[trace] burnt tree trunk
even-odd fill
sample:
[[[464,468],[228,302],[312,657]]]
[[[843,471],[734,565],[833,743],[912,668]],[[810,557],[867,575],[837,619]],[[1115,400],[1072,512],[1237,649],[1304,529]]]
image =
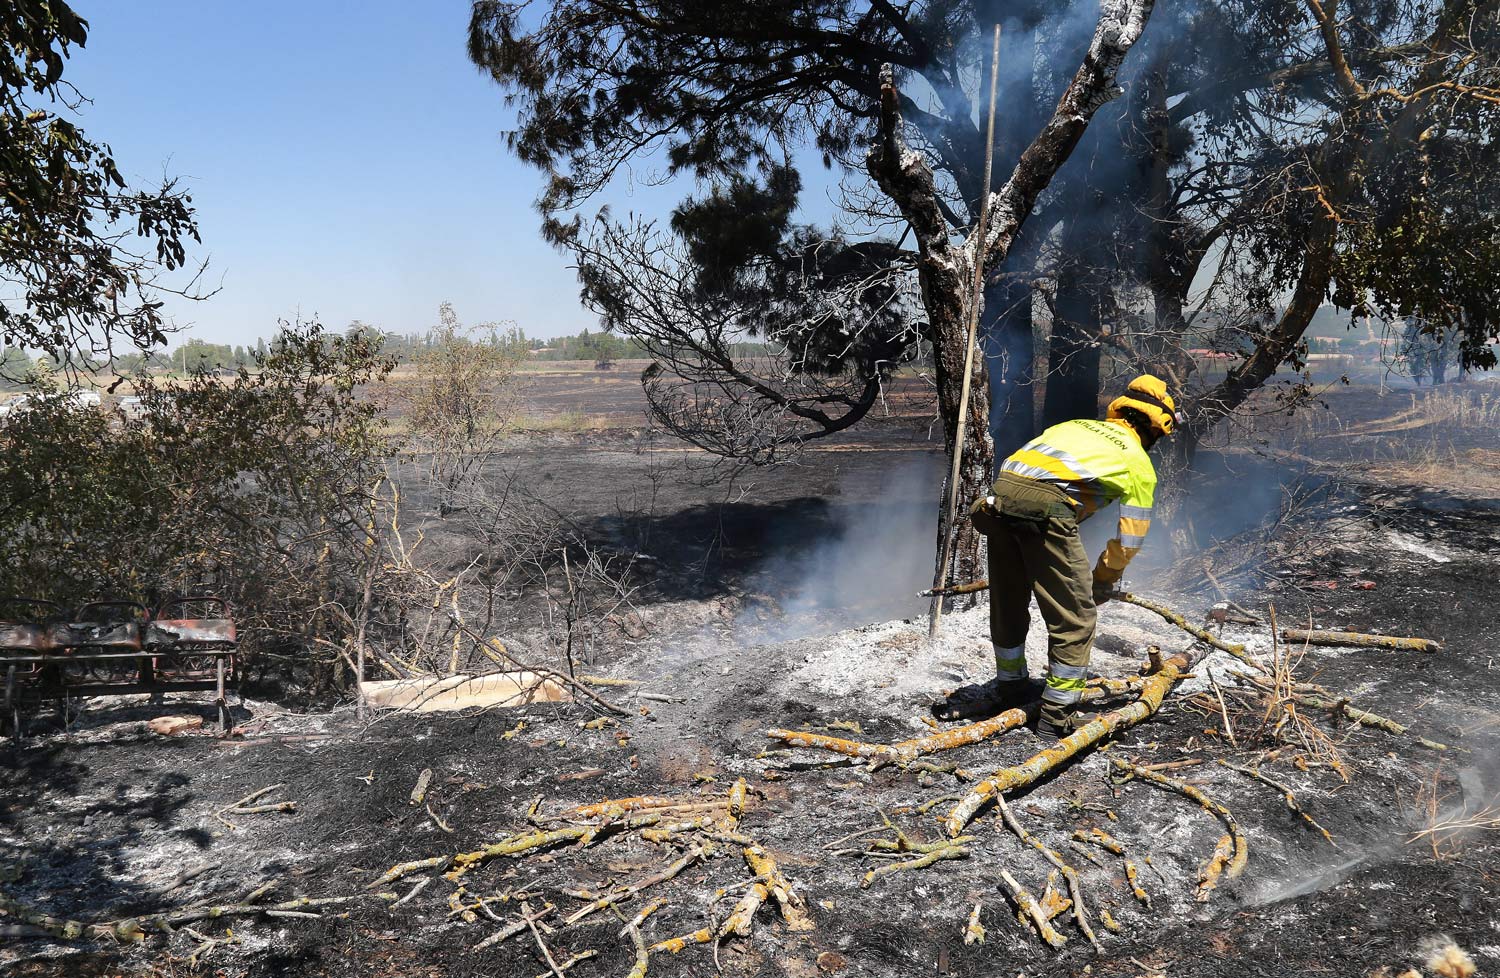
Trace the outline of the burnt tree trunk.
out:
[[[1058,282],[1054,309],[1042,423],[1044,427],[1077,418],[1094,417],[1098,410],[1101,359],[1100,336],[1103,323],[1102,307],[1107,301],[1105,284],[1092,274],[1063,275]]]
[[[967,430],[956,431],[975,263],[989,273],[1004,262],[1037,200],[1078,143],[1094,114],[1119,93],[1115,78],[1123,59],[1142,34],[1155,0],[1102,0],[1098,24],[1082,63],[1061,96],[1051,116],[1020,157],[1008,181],[990,196],[991,222],[982,240],[972,231],[966,240],[956,240],[946,223],[934,175],[923,154],[909,144],[892,65],[882,66],[878,138],[867,156],[867,168],[877,185],[895,202],[910,227],[918,248],[917,272],[933,345],[940,415],[950,447],[962,439],[964,456],[957,487],[961,508],[986,491],[993,460],[993,445],[988,431],[989,395],[984,359],[976,356]],[[949,576],[953,580],[972,579],[980,565],[980,537],[965,518],[956,529],[946,526],[946,508],[940,503],[939,541],[958,529]]]
[[[1101,336],[1113,298],[1104,268],[1109,256],[1092,221],[1072,219],[1065,225],[1060,252],[1068,258],[1059,269],[1052,309],[1052,322],[1042,423],[1045,428],[1072,419],[1097,416],[1100,386]]]
[[[988,288],[985,297],[985,348],[992,365],[993,406],[990,418],[996,457],[1003,458],[1029,441],[1036,433],[1034,398],[1035,387],[1034,368],[1035,355],[1032,312],[1033,292],[1029,281],[1007,281]]]

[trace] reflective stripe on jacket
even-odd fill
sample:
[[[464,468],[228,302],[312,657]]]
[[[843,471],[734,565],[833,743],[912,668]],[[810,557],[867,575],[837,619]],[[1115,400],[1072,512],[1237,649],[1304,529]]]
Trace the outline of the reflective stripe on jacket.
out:
[[[1121,506],[1117,537],[1109,541],[1094,571],[1095,580],[1110,585],[1117,583],[1131,558],[1140,550],[1149,529],[1157,480],[1155,469],[1136,432],[1125,423],[1080,419],[1053,426],[1007,458],[1001,471],[1059,486],[1076,505],[1080,522],[1111,502],[1119,501]]]

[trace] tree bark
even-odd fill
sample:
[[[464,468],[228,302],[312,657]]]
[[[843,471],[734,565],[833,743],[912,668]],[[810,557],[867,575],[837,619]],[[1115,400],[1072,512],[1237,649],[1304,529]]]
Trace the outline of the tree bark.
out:
[[[1059,280],[1055,299],[1042,425],[1046,427],[1076,418],[1093,417],[1098,413],[1101,357],[1099,338],[1102,326],[1101,307],[1106,300],[1101,283],[1096,277],[1087,275],[1069,275]]]
[[[1036,435],[1034,366],[1035,358],[1032,309],[1033,291],[1030,282],[1008,281],[990,287],[985,294],[985,347],[987,356],[993,365],[992,376],[993,405],[990,420],[996,457],[1004,458]]]
[[[1079,227],[1076,218],[1065,227],[1061,251],[1067,258],[1059,270],[1054,301],[1042,423],[1045,428],[1068,420],[1097,416],[1100,387],[1101,339],[1107,306],[1112,306],[1113,300],[1103,269],[1108,257],[1100,246],[1097,228]]]

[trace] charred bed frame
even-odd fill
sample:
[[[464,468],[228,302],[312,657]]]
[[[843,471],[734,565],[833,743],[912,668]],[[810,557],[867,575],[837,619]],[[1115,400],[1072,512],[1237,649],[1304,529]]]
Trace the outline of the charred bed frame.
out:
[[[4,718],[19,735],[21,705],[80,696],[215,690],[219,723],[226,732],[231,724],[225,691],[236,683],[237,634],[227,601],[217,597],[193,597],[168,600],[153,611],[134,601],[91,602],[71,611],[53,602],[27,598],[0,598],[0,667],[4,672]]]

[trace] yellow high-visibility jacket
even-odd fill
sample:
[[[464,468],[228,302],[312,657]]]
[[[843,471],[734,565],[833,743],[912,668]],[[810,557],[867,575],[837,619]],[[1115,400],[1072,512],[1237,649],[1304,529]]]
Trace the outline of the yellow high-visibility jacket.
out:
[[[1136,432],[1123,422],[1082,419],[1055,425],[1008,457],[1001,471],[1051,484],[1061,488],[1075,505],[1080,522],[1116,499],[1121,503],[1117,537],[1109,541],[1094,570],[1095,581],[1112,586],[1118,582],[1132,557],[1139,551],[1149,530],[1157,478],[1153,465]]]

